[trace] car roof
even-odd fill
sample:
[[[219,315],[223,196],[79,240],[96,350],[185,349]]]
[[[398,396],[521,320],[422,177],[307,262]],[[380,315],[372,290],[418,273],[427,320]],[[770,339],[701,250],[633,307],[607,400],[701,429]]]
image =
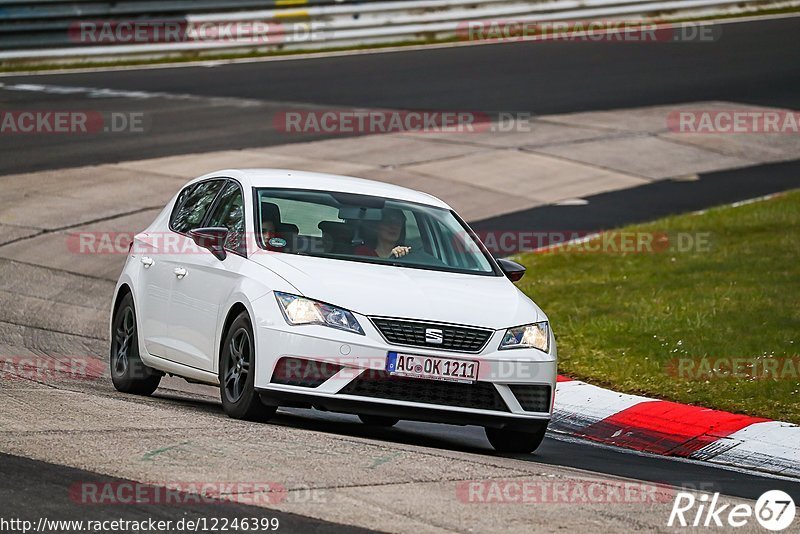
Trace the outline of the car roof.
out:
[[[356,193],[413,202],[447,209],[451,209],[447,203],[427,193],[383,182],[354,177],[323,173],[282,169],[258,168],[260,169],[228,169],[212,172],[200,177],[192,182],[217,177],[225,177],[234,178],[241,182],[244,187],[282,188]]]

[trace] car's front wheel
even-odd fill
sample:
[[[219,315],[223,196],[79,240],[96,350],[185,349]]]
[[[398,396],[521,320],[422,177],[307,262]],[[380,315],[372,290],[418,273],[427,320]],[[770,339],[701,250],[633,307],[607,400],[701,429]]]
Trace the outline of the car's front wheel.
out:
[[[249,316],[246,312],[242,312],[233,322],[227,332],[220,357],[220,391],[224,411],[230,418],[262,421],[267,419],[275,413],[277,407],[264,405],[254,387],[256,357],[253,331]]]
[[[139,352],[136,316],[132,295],[128,293],[122,300],[115,311],[112,323],[112,336],[110,354],[110,369],[113,385],[119,392],[148,396],[152,394],[157,388],[163,375],[159,372],[145,365],[141,360]]]
[[[486,436],[490,443],[496,451],[500,452],[515,453],[532,453],[539,447],[545,436],[547,426],[547,422],[543,422],[539,426],[526,431],[493,428],[485,427]]]

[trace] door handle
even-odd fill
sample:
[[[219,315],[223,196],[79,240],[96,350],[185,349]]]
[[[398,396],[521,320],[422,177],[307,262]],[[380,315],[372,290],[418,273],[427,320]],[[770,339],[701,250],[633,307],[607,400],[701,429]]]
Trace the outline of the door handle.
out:
[[[187,270],[185,268],[181,267],[176,267],[173,272],[179,280],[180,279],[184,278],[187,274]]]
[[[141,256],[141,263],[145,266],[143,267],[148,268],[152,266],[154,262],[153,258],[147,256],[143,256],[142,258]]]

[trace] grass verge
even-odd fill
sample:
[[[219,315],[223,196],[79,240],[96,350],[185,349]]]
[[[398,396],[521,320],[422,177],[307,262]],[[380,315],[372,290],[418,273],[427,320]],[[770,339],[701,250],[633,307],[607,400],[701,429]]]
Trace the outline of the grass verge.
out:
[[[800,191],[794,191],[774,198],[737,207],[720,207],[698,214],[680,215],[622,229],[619,236],[656,236],[655,252],[617,253],[604,246],[605,253],[586,253],[603,242],[595,241],[588,247],[570,247],[522,255],[519,259],[529,270],[519,287],[545,309],[558,339],[560,373],[620,391],[645,395],[723,410],[800,423],[800,225]]]

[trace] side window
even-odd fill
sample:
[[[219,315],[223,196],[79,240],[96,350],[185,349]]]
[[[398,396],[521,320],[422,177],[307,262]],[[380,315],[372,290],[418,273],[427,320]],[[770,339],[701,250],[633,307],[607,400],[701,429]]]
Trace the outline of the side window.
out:
[[[223,185],[224,180],[211,180],[188,187],[182,192],[177,201],[170,220],[170,229],[179,233],[185,233],[200,226],[210,205]]]
[[[221,194],[218,202],[211,215],[207,225],[211,227],[226,227],[229,231],[224,248],[240,254],[245,254],[246,250],[244,220],[244,205],[242,192],[237,182],[228,182]]]

